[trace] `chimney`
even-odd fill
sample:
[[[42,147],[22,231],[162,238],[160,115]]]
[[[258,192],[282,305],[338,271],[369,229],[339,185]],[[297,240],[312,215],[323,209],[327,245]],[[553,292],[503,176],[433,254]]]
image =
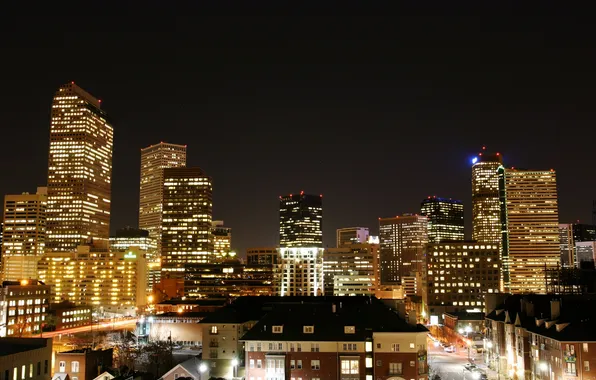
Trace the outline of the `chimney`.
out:
[[[551,320],[555,320],[559,318],[561,309],[560,304],[560,300],[551,300],[550,303],[551,313],[550,311],[551,316]]]
[[[332,306],[332,313],[336,314],[335,313],[337,312],[337,308],[335,303],[334,303],[330,306]]]

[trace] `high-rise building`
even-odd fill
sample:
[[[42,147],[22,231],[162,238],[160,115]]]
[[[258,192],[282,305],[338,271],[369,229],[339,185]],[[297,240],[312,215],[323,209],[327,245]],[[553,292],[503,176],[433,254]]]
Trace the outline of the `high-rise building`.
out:
[[[352,296],[363,295],[370,296],[375,294],[378,285],[379,251],[379,245],[363,243],[356,243],[352,244],[346,244],[340,248],[332,248],[326,249],[323,256],[324,266],[324,277],[325,295],[332,296]]]
[[[184,264],[209,263],[214,262],[212,230],[212,180],[201,168],[165,168],[164,173],[162,236],[162,277],[171,278],[184,278]]]
[[[298,194],[292,194],[280,197],[280,247],[286,248],[293,247],[323,247],[322,232],[322,196],[314,195],[308,195],[302,191]]]
[[[7,281],[19,281],[23,279],[37,279],[37,262],[45,251],[46,229],[47,188],[39,187],[36,194],[24,193],[20,195],[6,195],[4,203],[4,235],[2,245],[2,259],[3,279]]]
[[[424,216],[408,214],[389,218],[379,218],[380,257],[381,267],[381,285],[400,285],[403,277],[412,275],[412,273],[418,273],[423,272],[425,246],[428,242],[428,219]]]
[[[212,236],[214,248],[213,252],[214,256],[214,260],[219,261],[235,256],[235,253],[231,253],[231,247],[232,229],[229,227],[225,227],[223,221],[212,221]]]
[[[107,247],[109,235],[113,140],[113,129],[104,111],[100,109],[101,102],[72,82],[61,86],[56,93],[52,103],[48,174],[48,192],[46,246],[54,251],[70,251],[76,249],[78,245],[92,241],[95,245]]]
[[[485,294],[499,293],[500,281],[500,250],[498,244],[494,243],[487,244],[473,241],[457,241],[428,244],[426,260],[427,270],[425,292],[423,292],[424,304],[428,306],[427,315],[431,316],[438,316],[441,320],[441,315],[446,312],[459,312],[476,309],[484,312],[485,304]]]
[[[157,255],[157,247],[156,240],[150,236],[148,231],[128,227],[117,230],[115,236],[110,237],[110,248],[112,252],[127,252],[133,247],[139,248],[140,253],[144,254],[147,267],[147,292],[150,293],[154,286],[160,283],[161,275],[161,260]]]
[[[322,204],[322,196],[308,195],[302,191],[298,194],[292,194],[280,197],[280,247],[276,281],[278,292],[281,296],[289,296],[298,295],[313,296],[322,295],[324,286],[323,277]]]
[[[259,247],[255,248],[247,248],[247,264],[250,265],[277,264],[278,264],[279,254],[279,248],[275,247]]]
[[[443,198],[439,198],[435,196],[429,197],[421,202],[421,215],[428,217],[428,241],[431,243],[437,243],[448,240],[453,241],[464,240],[464,210],[462,201]]]
[[[137,309],[147,304],[147,268],[144,253],[136,247],[132,247],[126,252],[111,252],[107,250],[95,250],[88,246],[78,246],[76,251],[66,252],[48,252],[44,254],[39,262],[39,280],[51,287],[52,294],[51,303],[59,303],[63,301],[70,301],[77,305],[92,305],[99,311],[127,315],[135,315]]]
[[[346,245],[357,244],[363,244],[368,242],[370,236],[368,228],[364,227],[349,227],[347,228],[343,228],[337,229],[336,234],[337,235],[336,242],[336,247],[340,248]]]
[[[167,168],[173,168],[186,167],[186,145],[180,145],[161,142],[142,149],[141,150],[140,200],[139,209],[139,228],[148,231],[151,238],[155,239],[157,246],[157,255],[161,255],[162,210],[164,180],[163,171]]]
[[[554,170],[540,171],[509,169],[503,167],[499,168],[499,177],[501,200],[503,207],[502,220],[503,236],[502,249],[503,287],[504,291],[514,293],[544,293],[546,289],[544,269],[558,268],[560,260],[560,247],[556,174]]]
[[[578,261],[576,258],[576,243],[581,242],[585,242],[596,241],[596,226],[576,223],[569,223],[565,224],[559,224],[560,254],[561,252],[560,261],[562,267],[567,268],[578,267]]]
[[[499,188],[499,176],[498,171],[502,164],[502,157],[499,153],[493,154],[489,154],[483,150],[477,157],[472,160],[472,203],[473,225],[473,239],[480,242],[487,242],[500,244],[502,239],[501,220],[501,212]]]
[[[579,268],[593,267],[596,259],[596,241],[579,241],[575,243],[576,263],[575,267]]]

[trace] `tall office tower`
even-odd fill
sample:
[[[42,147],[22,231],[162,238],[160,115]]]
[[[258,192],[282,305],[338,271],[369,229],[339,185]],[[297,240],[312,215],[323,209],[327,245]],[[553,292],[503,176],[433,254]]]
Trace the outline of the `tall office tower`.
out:
[[[302,190],[299,194],[292,194],[280,197],[280,247],[323,247],[322,232],[322,196],[304,194]]]
[[[554,170],[546,171],[538,171],[507,169],[500,167],[499,172],[499,178],[501,193],[503,236],[502,250],[503,288],[506,292],[517,293],[525,293],[529,292],[540,293],[546,292],[545,275],[544,269],[558,268],[560,260],[560,247],[556,174]]]
[[[472,203],[473,225],[473,239],[480,242],[488,242],[501,244],[502,237],[501,220],[501,212],[499,188],[499,177],[498,170],[502,165],[502,157],[499,153],[493,154],[486,153],[484,147],[482,152],[473,160],[472,173]]]
[[[326,250],[323,256],[324,266],[324,291],[326,296],[351,296],[364,295],[368,296],[375,295],[378,283],[379,251],[379,245],[363,243],[356,243],[352,244],[346,244],[342,247],[338,248],[330,248]]]
[[[573,234],[573,224],[559,224],[559,231],[560,253],[560,263],[563,268],[574,268],[576,261],[575,242]]]
[[[213,263],[212,214],[212,180],[201,168],[165,168],[164,173],[162,240],[162,277],[169,278],[184,278],[184,265],[196,263]]]
[[[324,286],[323,277],[322,204],[322,196],[308,195],[302,191],[298,194],[280,197],[280,245],[278,270],[276,280],[276,286],[280,296],[312,296],[323,295]]]
[[[219,261],[233,257],[235,257],[235,253],[231,252],[231,247],[232,229],[229,227],[225,227],[223,221],[212,221],[212,236],[214,248],[213,252],[214,254],[214,260]]]
[[[596,241],[584,241],[575,243],[576,261],[576,267],[584,269],[585,268],[594,268],[594,264],[596,259]]]
[[[55,95],[52,106],[49,155],[46,247],[55,251],[72,251],[80,244],[92,241],[96,246],[107,247],[109,235],[113,140],[113,129],[104,111],[100,109],[100,101],[89,94],[72,82],[60,87]]]
[[[336,234],[337,235],[336,242],[337,249],[346,245],[357,244],[363,244],[368,242],[370,236],[368,228],[364,227],[350,227],[344,228],[337,229]]]
[[[161,143],[152,145],[141,150],[140,200],[139,211],[139,228],[148,231],[151,238],[155,239],[157,246],[157,256],[161,254],[162,211],[162,203],[164,182],[163,169],[170,168],[186,167],[186,145],[179,145],[160,142]]]
[[[20,195],[6,195],[4,203],[4,236],[2,246],[2,267],[5,281],[17,281],[25,279],[37,279],[37,263],[45,250],[46,230],[47,188],[39,187],[36,194],[24,193]]]
[[[390,218],[379,218],[380,251],[381,273],[381,285],[400,285],[404,277],[410,276],[414,273],[419,273],[423,272],[424,255],[425,246],[428,242],[428,217],[409,214]]]
[[[423,200],[421,204],[421,215],[428,217],[428,241],[431,243],[437,243],[443,241],[459,241],[464,240],[464,214],[463,203],[458,200],[448,199],[428,196],[428,198]]]

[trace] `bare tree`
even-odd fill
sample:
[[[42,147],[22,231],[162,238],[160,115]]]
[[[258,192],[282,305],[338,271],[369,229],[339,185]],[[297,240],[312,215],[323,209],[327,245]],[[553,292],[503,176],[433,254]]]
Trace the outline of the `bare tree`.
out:
[[[138,348],[133,347],[134,341],[128,332],[129,331],[121,331],[111,334],[108,339],[111,341],[112,346],[114,349],[114,361],[116,367],[121,367],[125,366],[134,369],[135,367],[135,363],[138,357]]]
[[[174,366],[174,364],[171,341],[152,341],[143,346],[140,363],[145,371],[152,374],[154,378],[159,378]]]

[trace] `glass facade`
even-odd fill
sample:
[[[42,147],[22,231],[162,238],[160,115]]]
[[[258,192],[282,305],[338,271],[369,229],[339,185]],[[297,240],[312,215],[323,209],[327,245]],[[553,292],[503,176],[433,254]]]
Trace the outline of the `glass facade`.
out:
[[[421,202],[421,215],[426,216],[428,220],[428,242],[435,243],[448,240],[452,241],[457,240],[464,240],[464,210],[462,201],[435,197],[429,197]]]
[[[90,242],[107,247],[109,234],[113,140],[113,129],[104,111],[100,109],[101,102],[89,94],[72,82],[59,88],[53,100],[51,116],[48,179],[47,236],[46,246],[52,250],[63,251],[72,251],[80,244]]]
[[[292,194],[280,197],[280,247],[323,247],[322,234],[322,196],[304,194],[304,192],[297,194]]]
[[[501,243],[502,234],[501,227],[501,209],[499,193],[499,177],[498,170],[502,163],[502,157],[499,153],[495,154],[487,154],[484,152],[479,154],[472,168],[472,204],[473,226],[473,239],[480,242]]]

